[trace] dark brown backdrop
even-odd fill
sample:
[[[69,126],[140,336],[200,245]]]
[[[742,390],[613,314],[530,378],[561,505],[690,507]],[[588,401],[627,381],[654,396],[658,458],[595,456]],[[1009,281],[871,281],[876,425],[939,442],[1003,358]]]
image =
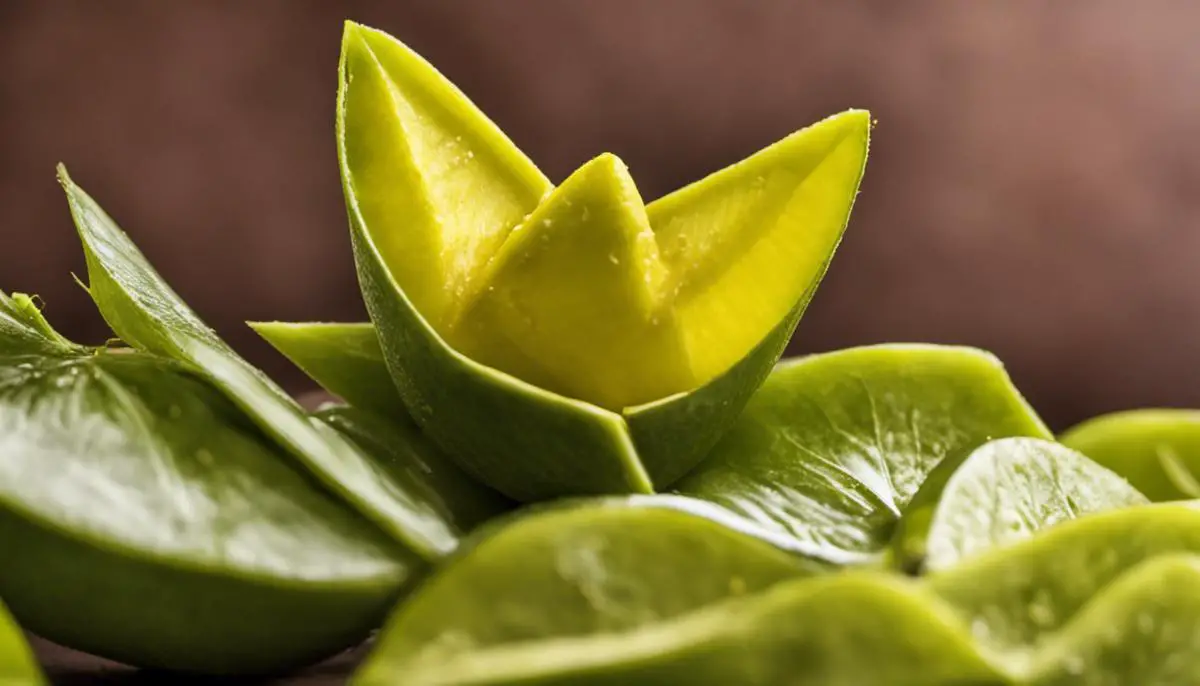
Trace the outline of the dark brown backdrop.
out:
[[[1058,427],[1102,410],[1145,404],[1200,405],[1200,292],[1193,285],[1200,257],[1200,62],[1195,34],[1200,4],[1168,1],[820,2],[701,0],[330,2],[319,1],[5,1],[0,12],[0,287],[42,293],[53,320],[74,336],[100,341],[104,328],[68,275],[83,265],[52,170],[59,159],[110,209],[179,291],[233,343],[295,390],[302,379],[239,324],[244,319],[356,319],[363,315],[352,273],[334,157],[332,115],[340,21],[348,16],[390,31],[426,55],[495,118],[556,180],[599,151],[612,150],[629,162],[648,199],[728,163],[817,118],[850,106],[870,107],[880,120],[865,188],[845,243],[794,344],[796,352],[887,340],[921,340],[978,344],[999,353],[1036,406]]]

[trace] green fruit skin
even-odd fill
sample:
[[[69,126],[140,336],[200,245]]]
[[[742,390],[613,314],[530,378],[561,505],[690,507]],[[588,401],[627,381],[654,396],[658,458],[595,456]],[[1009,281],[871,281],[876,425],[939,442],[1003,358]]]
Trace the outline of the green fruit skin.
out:
[[[673,487],[679,493],[717,503],[793,540],[793,550],[839,565],[879,564],[897,529],[921,501],[918,494],[940,471],[956,468],[973,449],[995,436],[1051,437],[1021,396],[995,357],[975,348],[913,344],[880,344],[819,354],[782,363],[757,392],[734,426],[703,462]]]
[[[1193,484],[1182,484],[1167,471],[1165,460],[1175,460],[1177,467],[1191,473],[1193,481],[1200,470],[1200,412],[1193,410],[1169,409],[1142,409],[1115,413],[1093,418],[1070,429],[1062,435],[1060,441],[1127,479],[1132,485],[1152,500],[1158,502],[1199,497],[1200,493],[1193,492]]]
[[[782,355],[820,281],[820,276],[784,320],[746,356],[726,372],[699,388],[658,401],[625,410],[623,414],[642,462],[649,472],[655,486],[661,490],[674,484],[695,468],[737,421],[750,399],[767,378]]]
[[[404,417],[408,412],[397,392],[385,364],[374,327],[369,323],[336,324],[318,323],[251,322],[251,328],[323,388],[356,408],[370,411],[383,417]]]
[[[396,598],[405,579],[403,574],[316,584],[244,578],[134,556],[42,526],[11,511],[0,509],[0,537],[7,549],[21,551],[0,565],[0,584],[6,602],[26,628],[59,644],[140,667],[209,674],[271,674],[310,664],[358,643],[380,622]]]
[[[681,478],[693,465],[693,455],[706,454],[736,421],[740,410],[770,373],[772,364],[780,357],[810,298],[806,296],[784,321],[748,355],[726,374],[691,392],[626,410],[624,418],[641,462],[649,468],[655,485],[660,488]],[[368,409],[401,423],[408,423],[408,411],[393,385],[373,326],[367,323],[339,325],[308,323],[254,324],[255,330],[324,388],[348,401],[351,405]],[[355,355],[343,354],[347,348],[355,350]]]

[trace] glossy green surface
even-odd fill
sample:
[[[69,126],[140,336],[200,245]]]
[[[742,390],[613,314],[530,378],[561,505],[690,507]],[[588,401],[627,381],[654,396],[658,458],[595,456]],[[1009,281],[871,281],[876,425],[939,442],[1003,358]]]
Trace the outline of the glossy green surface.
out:
[[[91,197],[71,181],[63,167],[59,173],[87,258],[90,294],[108,323],[123,340],[138,348],[186,363],[216,386],[319,480],[404,545],[430,560],[454,548],[458,541],[410,506],[413,498],[380,464],[343,437],[310,418],[285,392],[228,347],[167,285],[128,237]]]
[[[408,413],[388,373],[373,325],[369,324],[255,322],[249,324],[255,331],[323,388],[354,406],[402,422]]]
[[[527,501],[572,494],[651,491],[669,485],[694,465],[728,427],[777,359],[820,278],[845,223],[862,168],[868,125],[865,113],[851,112],[806,129],[744,162],[659,201],[645,211],[679,222],[664,235],[697,235],[679,228],[693,221],[687,212],[728,202],[727,220],[753,216],[743,198],[735,203],[729,189],[760,177],[748,173],[792,150],[805,155],[807,173],[791,168],[762,187],[760,196],[777,200],[774,216],[763,206],[756,211],[766,227],[779,215],[814,223],[814,234],[792,245],[812,248],[804,258],[813,261],[799,299],[775,315],[776,323],[749,352],[701,388],[616,412],[553,393],[469,358],[446,343],[439,331],[454,319],[449,306],[432,304],[429,270],[446,272],[436,260],[408,261],[430,249],[428,240],[445,250],[462,236],[461,227],[515,217],[504,232],[533,210],[548,186],[537,191],[528,161],[456,89],[400,43],[379,32],[349,23],[344,37],[338,110],[339,154],[360,283],[389,368],[406,406],[418,423],[470,473],[515,499]],[[485,251],[478,243],[462,256],[461,276],[443,283],[448,298],[469,299],[484,286],[471,281]],[[717,231],[691,250],[677,240],[672,253],[681,262],[705,263],[703,246],[726,245]],[[774,185],[790,178],[796,183],[793,195],[780,194]],[[831,132],[843,123],[858,132],[833,140]],[[489,229],[480,240],[490,245],[499,241]],[[472,188],[471,202],[459,202],[466,187]],[[526,203],[515,216],[515,198]],[[438,147],[429,141],[455,141]]]
[[[1200,673],[1200,555],[1165,555],[1142,563],[1120,577],[1080,610],[1068,629],[1045,641],[1031,663],[1027,682],[1039,686],[1172,686],[1197,683]]]
[[[930,589],[952,606],[982,647],[1019,671],[1029,665],[1032,649],[1047,646],[1059,639],[1074,642],[1106,641],[1104,627],[1115,636],[1129,634],[1128,613],[1122,608],[1129,602],[1105,600],[1109,593],[1120,589],[1119,579],[1151,560],[1164,555],[1200,553],[1200,510],[1186,504],[1156,504],[1101,513],[1060,524],[1030,539],[971,557],[949,569],[926,578]],[[1158,623],[1178,621],[1160,616],[1152,602],[1141,620],[1143,644],[1111,644],[1108,649],[1127,651],[1130,656],[1146,650],[1163,659],[1170,657],[1168,640],[1160,649],[1154,645],[1161,637]]]
[[[636,496],[589,501],[576,505],[554,506],[484,528],[471,543],[441,565],[436,574],[396,610],[379,642],[376,656],[364,668],[360,683],[389,683],[412,670],[437,670],[471,653],[513,646],[535,652],[534,645],[551,650],[560,639],[601,637],[629,632],[687,614],[708,605],[764,589],[776,583],[817,571],[811,564],[734,529],[738,523],[721,510],[705,503],[671,496]]]
[[[369,660],[351,682],[358,686],[393,684],[588,685],[745,684],[760,686],[886,684],[958,686],[962,684],[1164,686],[1192,683],[1200,672],[1200,555],[1200,510],[1176,503],[1121,509],[1061,523],[1030,538],[987,550],[945,571],[918,581],[880,572],[852,571],[829,575],[789,574],[725,594],[719,582],[730,570],[694,550],[729,552],[758,541],[728,529],[687,526],[687,535],[638,509],[606,510],[593,504],[535,514],[478,540],[430,579],[391,619]],[[743,567],[759,565],[759,554],[738,553],[734,559]],[[659,535],[669,535],[670,545],[638,550]],[[530,590],[524,576],[505,572],[518,567],[546,591]],[[580,537],[582,526],[611,534]]]
[[[1148,500],[1121,477],[1093,462],[1081,454],[1052,441],[1030,438],[1007,438],[989,442],[974,451],[950,477],[934,513],[928,534],[925,568],[931,571],[947,569],[964,558],[988,549],[1031,537],[1038,531],[1068,520],[1103,511],[1146,504]]]
[[[726,601],[624,631],[525,643],[470,652],[440,663],[417,664],[390,652],[392,634],[386,634],[370,663],[351,681],[354,686],[413,685],[500,685],[677,686],[859,686],[866,683],[894,686],[978,686],[1009,683],[976,650],[951,613],[935,604],[909,581],[880,574],[851,573],[832,577],[785,581],[755,595]]]
[[[21,631],[2,604],[0,604],[0,686],[43,686],[46,682]],[[0,292],[0,299],[6,297]]]
[[[516,504],[469,477],[439,451],[410,419],[386,419],[367,411],[347,406],[336,406],[317,411],[315,416],[349,437],[389,473],[391,481],[400,486],[399,492],[409,499],[409,507],[415,512],[423,513],[431,528],[438,525],[447,530],[436,535],[461,537],[486,521],[512,509]]]
[[[0,310],[0,549],[14,551],[0,563],[0,595],[26,628],[62,644],[135,665],[215,673],[265,672],[307,663],[356,643],[371,629],[423,563],[399,547],[363,517],[295,471],[286,454],[262,436],[234,405],[180,363],[128,349],[89,351],[37,333],[49,327],[34,309],[14,315],[9,300]]]
[[[715,502],[767,529],[787,536],[794,551],[838,564],[860,564],[880,562],[901,518],[910,510],[921,488],[940,482],[977,447],[996,436],[1050,437],[1048,432],[1012,384],[998,360],[981,350],[954,347],[892,344],[851,349],[789,361],[779,366],[749,403],[739,421],[705,461],[676,485],[677,492]]]
[[[1146,409],[1111,414],[1089,420],[1067,431],[1060,439],[1064,444],[1075,449],[1127,479],[1151,500],[1160,501],[1200,498],[1200,410]]]

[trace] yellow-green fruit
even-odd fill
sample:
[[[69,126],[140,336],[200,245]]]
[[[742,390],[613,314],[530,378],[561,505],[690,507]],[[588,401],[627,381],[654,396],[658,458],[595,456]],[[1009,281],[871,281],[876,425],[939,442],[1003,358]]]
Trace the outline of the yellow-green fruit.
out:
[[[338,147],[360,283],[391,376],[410,414],[465,470],[509,495],[525,501],[579,493],[644,492],[668,485],[690,469],[726,430],[777,359],[821,278],[844,229],[865,163],[870,124],[866,111],[848,111],[794,134],[745,160],[647,206],[624,165],[610,154],[595,158],[555,190],[528,159],[450,83],[393,37],[350,23],[344,38],[338,108]]]

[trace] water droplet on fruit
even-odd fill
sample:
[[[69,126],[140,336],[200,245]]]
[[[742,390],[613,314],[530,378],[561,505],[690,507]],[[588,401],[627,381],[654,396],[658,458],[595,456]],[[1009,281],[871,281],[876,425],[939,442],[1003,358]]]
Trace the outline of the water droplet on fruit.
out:
[[[1040,627],[1047,627],[1052,625],[1055,620],[1055,614],[1051,598],[1045,591],[1039,591],[1036,595],[1029,607],[1029,615],[1031,620]]]
[[[984,640],[990,637],[990,629],[988,624],[984,618],[980,617],[976,617],[971,624],[971,632],[976,639]]]
[[[620,262],[618,257],[614,254],[610,253],[608,256],[609,261],[613,264],[616,265]]]
[[[1066,672],[1071,675],[1074,676],[1080,675],[1083,671],[1084,667],[1084,661],[1082,657],[1076,654],[1073,654],[1066,657],[1063,662],[1063,667]]]

